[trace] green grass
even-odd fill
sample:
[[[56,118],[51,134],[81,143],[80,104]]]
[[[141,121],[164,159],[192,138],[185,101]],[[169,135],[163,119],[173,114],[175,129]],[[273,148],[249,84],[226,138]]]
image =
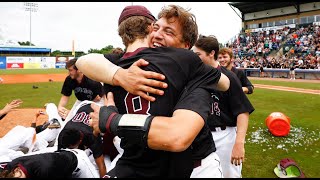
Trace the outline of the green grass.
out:
[[[16,74],[52,74],[65,73],[69,72],[67,70],[63,68],[59,69],[58,68],[56,69],[1,69],[0,71],[0,75],[4,75],[9,74],[7,75]]]
[[[1,84],[0,87],[1,96],[0,101],[0,107],[4,106],[7,103],[14,99],[19,99],[23,100],[23,104],[22,104],[21,108],[43,108],[43,105],[50,102],[55,103],[57,106],[59,102],[61,97],[61,90],[63,83],[64,82],[48,82],[44,83],[35,83],[13,84]],[[76,98],[73,93],[69,100],[68,104],[66,107],[70,109],[72,108],[73,104],[76,100]],[[38,87],[37,89],[33,89],[32,86],[34,85]]]
[[[264,178],[272,178],[277,177],[272,170],[282,158],[291,158],[296,161],[307,177],[320,177],[319,167],[320,161],[320,144],[319,140],[320,136],[320,113],[319,109],[320,105],[320,99],[319,95],[314,95],[272,90],[260,89],[255,89],[254,93],[248,96],[251,102],[255,106],[255,111],[250,115],[250,119],[248,131],[246,139],[247,139],[245,146],[246,150],[246,161],[243,166],[243,177],[247,177],[251,178],[255,177]],[[264,120],[273,112],[282,112],[291,119],[291,127],[289,135],[286,137],[275,137],[269,132]]]
[[[298,88],[310,89],[319,90],[320,90],[320,80],[319,83],[315,83],[297,82],[288,82],[280,81],[264,80],[260,80],[250,79],[250,82],[253,84],[262,84],[266,85],[283,86]]]
[[[320,177],[320,173],[319,169],[320,165],[320,144],[319,140],[320,136],[320,109],[320,95],[315,95],[281,91],[271,90],[256,88],[253,94],[248,96],[255,109],[255,110],[250,116],[249,126],[246,139],[247,139],[245,146],[246,160],[243,166],[243,177],[254,178],[276,178],[273,169],[282,158],[293,158],[304,172],[307,177]],[[0,90],[1,94],[0,103],[0,107],[13,99],[18,98],[23,100],[22,108],[42,108],[45,103],[52,102],[58,105],[61,95],[60,93],[63,82],[48,82],[44,83],[12,84],[0,84]],[[291,129],[288,137],[275,137],[270,134],[265,124],[265,120],[271,112],[281,112],[288,116],[291,121]],[[71,108],[76,99],[73,93],[67,107]],[[283,86],[287,84],[286,82],[272,82]],[[38,86],[38,89],[33,89],[32,85]],[[301,83],[302,85],[306,86],[310,83]],[[256,134],[259,134],[260,139],[257,138]],[[285,148],[277,148],[284,145]],[[298,84],[297,81],[292,84]]]

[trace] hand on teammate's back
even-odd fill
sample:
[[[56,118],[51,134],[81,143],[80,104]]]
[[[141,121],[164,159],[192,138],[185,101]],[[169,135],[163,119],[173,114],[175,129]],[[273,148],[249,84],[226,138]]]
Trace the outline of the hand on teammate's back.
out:
[[[146,66],[150,63],[144,59],[140,59],[134,63],[127,69],[119,69],[115,75],[113,79],[113,83],[116,85],[119,85],[132,94],[141,96],[143,98],[149,101],[155,101],[155,97],[154,97],[149,94],[161,95],[165,94],[163,90],[156,88],[166,88],[168,87],[167,83],[161,81],[165,80],[165,76],[159,73],[154,72],[150,71],[145,71],[140,68],[142,66]]]

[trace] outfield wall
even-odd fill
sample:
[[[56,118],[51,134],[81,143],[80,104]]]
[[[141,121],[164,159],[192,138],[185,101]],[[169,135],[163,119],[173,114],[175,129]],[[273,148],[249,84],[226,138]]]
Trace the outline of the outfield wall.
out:
[[[0,69],[39,69],[58,68],[65,68],[65,65],[68,60],[73,58],[75,57],[67,57],[63,56],[53,57],[39,57],[11,56],[6,57],[4,56],[0,56]]]
[[[295,69],[296,79],[305,79],[316,80],[320,80],[320,69]],[[289,72],[291,71],[288,69],[280,69],[268,68],[264,68],[264,76],[272,78],[290,78]],[[244,70],[247,76],[254,77],[260,77],[260,69],[258,68],[238,68]]]
[[[65,68],[65,65],[68,60],[75,57],[67,57],[63,56],[53,57],[24,57],[7,56],[9,57],[0,56],[0,69],[37,69],[60,68]],[[320,80],[320,69],[295,69],[296,79],[305,79]],[[264,68],[265,76],[273,78],[289,78],[289,69],[282,69]],[[244,70],[247,76],[256,77],[260,77],[260,72],[259,68],[238,68]]]

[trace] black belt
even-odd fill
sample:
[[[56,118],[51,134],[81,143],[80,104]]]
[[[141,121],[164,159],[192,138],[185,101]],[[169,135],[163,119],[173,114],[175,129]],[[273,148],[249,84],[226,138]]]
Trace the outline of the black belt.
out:
[[[212,132],[213,131],[216,131],[216,128],[218,127],[222,130],[225,130],[226,128],[226,126],[217,126],[215,127],[210,128]]]

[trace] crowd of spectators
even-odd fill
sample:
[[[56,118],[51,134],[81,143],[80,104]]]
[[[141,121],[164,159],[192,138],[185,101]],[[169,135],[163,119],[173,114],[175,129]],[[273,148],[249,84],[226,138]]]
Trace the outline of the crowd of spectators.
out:
[[[297,69],[320,69],[320,29],[318,25],[308,25],[294,28],[284,27],[283,29],[244,33],[239,35],[238,39],[235,39],[233,43],[227,46],[233,49],[235,56],[234,62],[236,67],[247,68],[275,68],[288,69],[293,66]],[[284,54],[276,52],[282,51],[281,47],[286,48]]]

